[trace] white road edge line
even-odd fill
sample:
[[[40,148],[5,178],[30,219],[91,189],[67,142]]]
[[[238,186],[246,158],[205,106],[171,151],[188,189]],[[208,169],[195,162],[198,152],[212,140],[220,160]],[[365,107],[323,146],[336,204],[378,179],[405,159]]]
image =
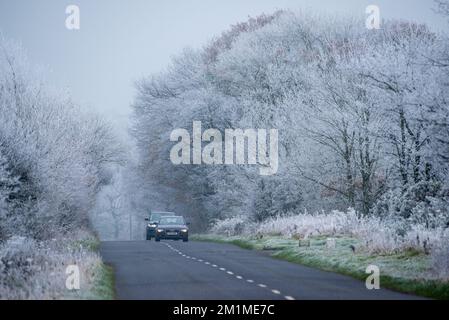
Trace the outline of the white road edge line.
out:
[[[282,293],[278,290],[273,289],[272,291],[271,289],[272,293],[277,294],[278,294],[278,295]]]
[[[295,300],[293,297],[289,296],[285,296],[283,297],[287,300]]]

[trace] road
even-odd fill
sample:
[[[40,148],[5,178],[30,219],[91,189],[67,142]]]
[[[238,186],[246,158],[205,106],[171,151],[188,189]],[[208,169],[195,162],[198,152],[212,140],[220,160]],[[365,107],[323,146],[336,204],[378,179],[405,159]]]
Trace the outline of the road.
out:
[[[366,290],[365,283],[346,276],[327,272],[272,258],[263,253],[242,249],[233,245],[191,241],[187,243],[171,241],[163,241],[159,243],[152,241],[130,241],[126,242],[102,242],[101,253],[105,262],[115,269],[117,299],[148,299],[199,300],[219,299],[228,300],[245,300],[249,299],[260,300],[285,299],[289,300],[314,299],[418,299],[416,297],[387,290]]]

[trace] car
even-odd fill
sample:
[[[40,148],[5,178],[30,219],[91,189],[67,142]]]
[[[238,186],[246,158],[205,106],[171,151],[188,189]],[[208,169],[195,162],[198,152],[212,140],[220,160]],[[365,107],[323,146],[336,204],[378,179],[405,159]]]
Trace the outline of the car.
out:
[[[155,237],[156,233],[156,229],[160,219],[163,216],[176,216],[176,214],[172,212],[152,212],[150,216],[150,218],[146,218],[145,221],[149,221],[148,222],[146,229],[146,240],[150,240]]]
[[[183,242],[188,242],[188,236],[189,232],[188,225],[182,216],[161,216],[158,225],[156,229],[155,241],[158,242],[162,239],[183,240]]]

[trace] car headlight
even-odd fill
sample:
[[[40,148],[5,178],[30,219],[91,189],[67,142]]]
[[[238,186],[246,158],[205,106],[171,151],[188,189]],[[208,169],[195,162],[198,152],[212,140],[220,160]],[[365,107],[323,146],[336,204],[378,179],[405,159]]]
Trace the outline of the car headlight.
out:
[[[184,233],[188,232],[188,229],[181,229],[181,232],[185,232]]]
[[[155,224],[148,224],[148,227],[152,228],[156,228],[158,226]]]
[[[157,229],[158,230],[156,231],[160,233],[164,231],[164,229]]]

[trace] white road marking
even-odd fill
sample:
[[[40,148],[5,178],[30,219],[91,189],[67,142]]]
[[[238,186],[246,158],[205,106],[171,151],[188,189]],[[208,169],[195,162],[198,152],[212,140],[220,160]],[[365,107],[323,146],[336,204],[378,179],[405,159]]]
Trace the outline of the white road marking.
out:
[[[200,262],[204,262],[204,264],[209,265],[210,265],[215,268],[219,267],[215,264],[211,264],[210,262],[205,261],[201,259],[196,259],[198,258],[188,256],[184,254],[180,251],[170,246],[171,245],[166,244],[170,249],[176,252],[184,257],[188,259],[196,260]],[[272,289],[272,293],[279,295],[282,293],[278,290]],[[287,300],[295,300],[293,297],[289,296],[285,296],[283,297]],[[263,284],[258,284],[259,287],[263,288],[267,288],[267,285]],[[249,283],[254,283],[254,280],[250,279],[245,280]],[[240,280],[244,279],[243,278],[242,276],[238,275],[235,277]],[[228,271],[226,272],[230,275],[234,275],[233,271]],[[226,271],[226,269],[221,267],[219,270],[224,271]]]

